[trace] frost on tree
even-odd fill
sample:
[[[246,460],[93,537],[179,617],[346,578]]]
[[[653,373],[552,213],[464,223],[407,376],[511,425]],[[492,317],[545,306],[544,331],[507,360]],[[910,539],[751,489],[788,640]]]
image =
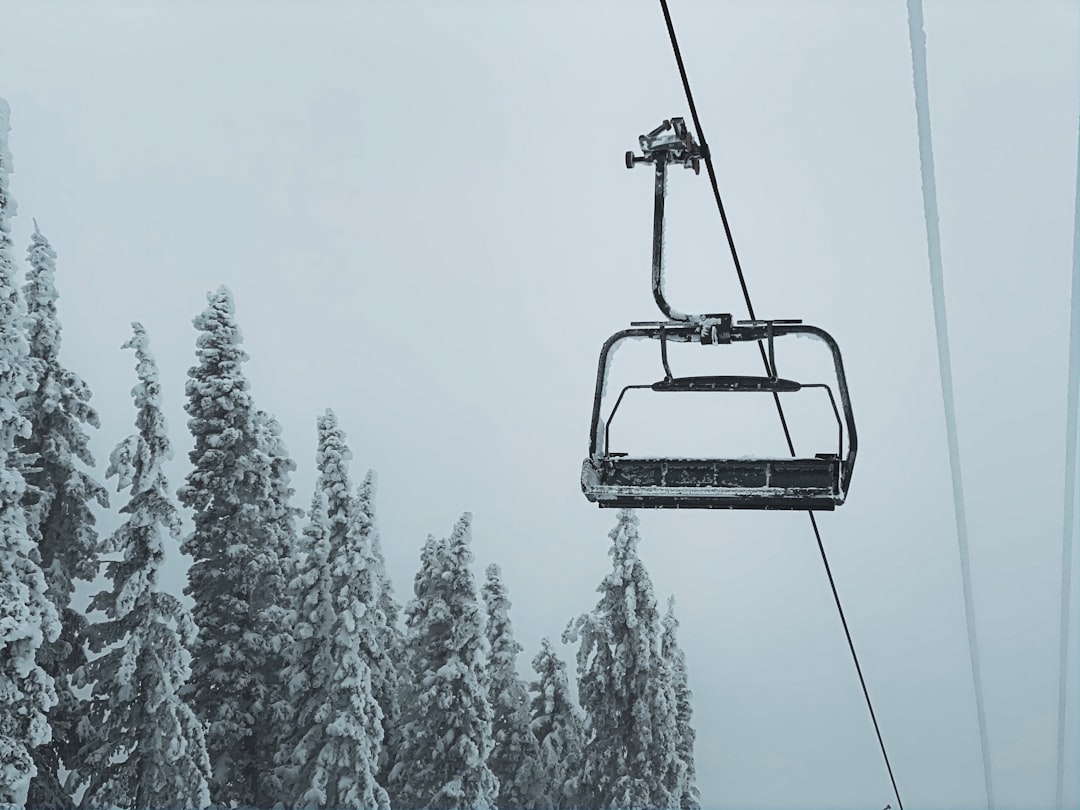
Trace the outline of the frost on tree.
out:
[[[9,112],[7,102],[0,98],[0,807],[25,807],[30,783],[36,771],[32,756],[33,749],[50,741],[51,733],[47,713],[56,701],[52,677],[36,662],[36,655],[43,642],[55,642],[61,628],[56,611],[46,594],[46,582],[33,544],[28,534],[22,501],[26,489],[16,442],[29,437],[30,424],[18,409],[17,400],[30,388],[29,351],[25,335],[25,309],[16,283],[10,221],[15,212],[14,200],[8,194],[8,176],[11,171],[11,156],[8,150]]]
[[[405,623],[404,645],[398,659],[401,672],[399,679],[399,706],[401,710],[401,726],[398,749],[387,752],[393,756],[391,771],[386,784],[393,808],[405,808],[410,806],[411,797],[406,783],[413,765],[407,758],[410,754],[406,742],[406,735],[419,719],[418,714],[410,704],[416,693],[415,679],[428,668],[431,659],[425,646],[413,643],[418,629],[433,604],[441,576],[447,545],[446,539],[429,534],[421,550],[420,565],[414,577],[413,588],[414,597],[404,608]]]
[[[297,764],[307,762],[308,754],[300,744],[310,732],[322,698],[328,692],[327,683],[333,662],[329,658],[332,649],[324,643],[327,629],[333,624],[332,586],[329,567],[329,534],[326,502],[321,487],[317,486],[306,525],[295,553],[291,579],[287,591],[287,600],[290,607],[289,623],[292,627],[293,643],[286,653],[287,663],[282,673],[282,681],[293,706],[291,725],[283,729],[275,761],[278,782],[281,786],[281,796],[297,796],[298,769],[292,758],[295,752]]]
[[[281,437],[281,426],[274,417],[260,410],[255,415],[257,451],[251,461],[258,466],[254,476],[266,486],[260,500],[260,510],[267,532],[267,541],[255,566],[263,573],[262,585],[256,592],[252,607],[263,628],[262,676],[267,690],[265,701],[266,718],[257,718],[251,746],[254,760],[266,764],[274,762],[284,736],[291,732],[294,718],[293,705],[282,673],[289,663],[288,652],[295,644],[288,598],[288,585],[295,576],[296,519],[303,512],[291,506],[294,490],[291,485],[291,475],[297,467],[289,456]],[[264,796],[283,796],[284,787],[277,769],[271,768],[263,774],[260,784]]]
[[[570,692],[565,663],[558,656],[550,640],[544,637],[539,651],[532,663],[537,679],[530,684],[530,728],[538,742],[542,788],[535,798],[535,807],[567,810],[581,806],[578,801],[578,777],[581,765],[583,738],[583,725],[581,716]]]
[[[371,566],[376,577],[379,592],[378,609],[376,613],[379,639],[378,648],[372,653],[372,690],[383,714],[384,737],[380,753],[378,779],[380,784],[386,787],[400,747],[401,715],[399,700],[400,686],[399,663],[402,659],[404,642],[399,623],[400,609],[394,598],[383,555],[375,510],[376,478],[374,470],[369,470],[356,492],[355,505],[364,539],[364,547],[370,555]]]
[[[194,600],[193,615],[200,632],[193,646],[192,679],[185,691],[199,719],[207,725],[207,743],[213,770],[210,793],[216,804],[233,802],[245,806],[270,806],[276,801],[273,755],[281,731],[273,727],[279,688],[280,665],[273,664],[283,638],[288,638],[275,590],[285,585],[280,553],[281,508],[272,502],[282,491],[273,481],[275,462],[267,437],[273,431],[254,407],[242,364],[248,357],[242,349],[231,292],[222,286],[208,297],[208,308],[192,321],[197,329],[197,364],[188,371],[186,412],[196,445],[189,455],[193,468],[178,494],[181,502],[193,510],[194,532],[182,543],[182,550],[193,558],[185,591]]]
[[[129,501],[121,510],[127,520],[101,544],[103,553],[120,556],[106,564],[106,575],[113,585],[92,597],[89,610],[103,612],[106,619],[88,626],[86,633],[94,658],[77,672],[78,686],[91,686],[90,702],[78,734],[85,742],[79,758],[85,765],[82,807],[153,809],[169,807],[200,808],[209,806],[210,767],[202,725],[178,692],[190,676],[190,645],[197,631],[189,613],[173,595],[159,591],[158,579],[165,555],[165,536],[178,543],[182,533],[180,516],[171,498],[163,464],[173,456],[162,411],[158,371],[143,326],[133,323],[134,336],[122,345],[135,351],[138,383],[133,390],[137,430],[112,451],[106,477],[117,479],[117,491],[129,490]]]
[[[374,662],[381,656],[382,631],[380,627],[378,574],[373,565],[367,528],[371,524],[352,499],[348,465],[351,454],[332,411],[319,418],[317,464],[320,474],[306,537],[306,556],[292,587],[299,606],[294,630],[298,643],[286,674],[296,707],[294,740],[280,756],[293,806],[307,808],[389,808],[388,792],[376,782],[383,734],[382,712],[372,690]]]
[[[487,810],[496,806],[499,785],[487,762],[492,749],[491,710],[488,700],[487,650],[483,615],[471,569],[471,516],[467,512],[457,523],[449,540],[437,541],[429,537],[422,554],[421,569],[414,582],[415,599],[406,607],[406,642],[408,670],[402,705],[404,727],[400,760],[394,776],[399,786],[395,807],[440,810]]]
[[[579,699],[586,716],[586,734],[580,780],[579,804],[593,808],[673,808],[679,799],[670,792],[676,764],[675,745],[675,707],[670,673],[660,652],[659,615],[650,579],[637,554],[638,520],[631,510],[620,510],[616,527],[610,532],[612,569],[597,590],[602,596],[593,610],[571,623],[563,637],[568,642],[581,640],[577,656]]]
[[[482,595],[487,611],[486,635],[490,648],[489,671],[489,699],[492,709],[492,730],[493,748],[487,764],[499,781],[498,806],[504,808],[532,808],[537,794],[542,791],[538,743],[531,730],[526,685],[518,676],[517,656],[524,648],[515,639],[509,615],[511,604],[498,564],[487,566]]]
[[[91,581],[98,575],[96,522],[90,503],[108,506],[106,488],[82,469],[95,466],[84,426],[100,427],[98,415],[90,405],[91,392],[84,382],[60,363],[61,329],[56,306],[58,296],[55,284],[56,253],[36,226],[28,252],[29,267],[24,292],[32,388],[19,400],[19,408],[32,427],[29,436],[15,443],[29,464],[25,475],[27,488],[23,498],[29,533],[37,545],[49,597],[61,618],[61,636],[54,642],[43,645],[37,660],[54,680],[59,703],[49,712],[54,739],[34,752],[37,774],[32,783],[28,803],[37,808],[70,806],[71,789],[60,781],[61,770],[80,771],[77,755],[79,747],[76,725],[84,710],[70,683],[70,674],[85,661],[83,633],[87,620],[70,606],[76,580]]]
[[[401,672],[399,679],[399,705],[401,709],[401,723],[397,749],[389,751],[393,758],[389,777],[385,785],[389,793],[392,807],[399,810],[413,806],[413,799],[407,783],[415,764],[407,760],[412,753],[407,743],[407,735],[415,732],[420,717],[413,703],[417,691],[416,678],[427,670],[433,659],[428,654],[428,646],[416,643],[416,632],[432,608],[441,579],[447,547],[446,539],[429,534],[422,548],[419,568],[414,576],[413,589],[414,598],[404,607],[406,625],[402,653],[398,659]]]
[[[675,801],[674,807],[684,810],[699,810],[700,798],[696,783],[694,756],[695,731],[692,725],[692,694],[689,688],[685,656],[677,641],[677,629],[679,624],[674,611],[675,599],[672,595],[668,601],[668,608],[662,622],[661,653],[670,670],[676,710],[675,733],[676,769],[671,791]]]

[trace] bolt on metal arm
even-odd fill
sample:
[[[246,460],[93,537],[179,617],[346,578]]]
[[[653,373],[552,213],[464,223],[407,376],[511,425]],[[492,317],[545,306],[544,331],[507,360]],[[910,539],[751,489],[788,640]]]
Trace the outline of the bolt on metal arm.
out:
[[[666,121],[649,133],[639,137],[639,145],[643,153],[640,157],[629,150],[624,157],[628,170],[641,163],[652,163],[655,167],[653,248],[652,265],[652,286],[654,299],[662,313],[671,320],[689,322],[699,319],[674,310],[665,299],[663,291],[663,239],[667,170],[668,164],[679,164],[699,174],[701,161],[705,156],[686,126],[683,118],[676,117]]]

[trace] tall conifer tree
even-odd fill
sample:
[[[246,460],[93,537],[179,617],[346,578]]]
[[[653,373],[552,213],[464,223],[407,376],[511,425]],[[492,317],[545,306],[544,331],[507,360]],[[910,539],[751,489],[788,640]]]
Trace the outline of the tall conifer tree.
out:
[[[272,415],[260,410],[255,412],[256,453],[252,459],[258,466],[256,479],[262,483],[259,504],[260,519],[265,528],[267,539],[256,564],[263,578],[252,606],[263,632],[260,676],[266,688],[263,717],[257,718],[251,741],[252,759],[268,769],[260,776],[259,786],[264,800],[283,795],[284,788],[277,769],[269,766],[276,758],[282,739],[294,726],[294,709],[283,674],[290,661],[288,652],[295,644],[290,608],[288,587],[295,574],[295,555],[298,542],[296,520],[302,511],[292,506],[291,475],[297,467],[289,456],[281,436],[281,425]]]
[[[364,547],[370,556],[370,564],[376,579],[379,596],[377,609],[374,613],[377,624],[378,648],[372,652],[372,689],[383,715],[384,736],[379,759],[379,783],[389,790],[390,774],[400,746],[401,727],[400,692],[400,668],[403,657],[403,637],[399,624],[400,609],[394,598],[391,584],[386,571],[375,507],[376,479],[374,470],[369,470],[356,493],[355,503],[364,538]]]
[[[84,426],[100,427],[98,415],[89,403],[92,394],[84,382],[60,363],[61,329],[56,306],[58,296],[55,284],[56,253],[36,225],[28,252],[29,268],[23,294],[26,301],[32,387],[18,404],[31,426],[30,436],[16,444],[32,466],[26,472],[27,490],[24,496],[30,536],[37,542],[49,595],[61,619],[61,636],[53,643],[44,645],[37,656],[43,667],[53,677],[59,702],[50,712],[53,740],[35,751],[37,771],[28,800],[34,808],[68,807],[72,800],[69,789],[60,783],[60,770],[79,771],[77,723],[83,712],[82,702],[71,687],[70,674],[85,661],[83,632],[87,623],[82,613],[70,607],[76,580],[92,581],[98,574],[97,533],[91,503],[108,506],[107,489],[81,468],[95,466]]]
[[[378,578],[366,542],[367,516],[359,512],[352,498],[347,465],[351,455],[333,412],[329,411],[318,420],[319,447],[317,459],[320,474],[313,533],[324,533],[327,557],[320,589],[329,588],[328,602],[323,591],[316,601],[322,612],[316,619],[320,625],[312,628],[314,643],[311,680],[297,713],[298,742],[290,753],[295,806],[309,808],[389,808],[388,794],[376,781],[383,730],[382,713],[372,691],[372,660],[378,658],[381,633],[377,617],[379,596]],[[324,524],[321,512],[324,503],[326,508]]]
[[[694,757],[695,730],[692,725],[692,694],[689,688],[685,656],[677,640],[677,631],[679,624],[674,612],[675,600],[671,595],[662,624],[661,651],[671,673],[676,712],[675,727],[676,773],[672,793],[677,799],[677,807],[681,810],[700,810],[700,798],[696,783],[696,771]]]
[[[402,705],[404,722],[398,807],[438,810],[487,810],[496,806],[499,785],[487,762],[493,746],[487,672],[488,645],[484,633],[484,620],[471,567],[471,516],[467,512],[457,523],[449,540],[433,541],[430,537],[422,556],[422,568],[414,583],[416,598],[407,608],[406,642],[410,673]]]
[[[675,766],[675,706],[670,674],[660,651],[659,616],[650,578],[637,554],[638,520],[631,510],[620,510],[616,527],[610,532],[612,569],[598,589],[601,597],[595,608],[572,623],[564,636],[567,641],[581,640],[577,656],[580,701],[587,717],[579,797],[582,805],[594,808],[671,808],[679,799],[671,794],[672,773]]]
[[[267,456],[267,433],[253,402],[242,366],[246,359],[231,293],[225,286],[208,295],[208,308],[193,320],[197,331],[197,364],[188,371],[186,410],[196,445],[189,455],[193,468],[178,494],[181,502],[194,511],[194,531],[184,542],[181,549],[193,558],[185,591],[194,601],[193,615],[200,630],[193,649],[193,678],[186,691],[198,716],[207,726],[207,743],[213,769],[211,795],[216,804],[234,802],[243,806],[269,806],[276,800],[273,756],[278,733],[271,723],[279,691],[276,680],[281,673],[267,667],[283,637],[282,618],[274,591],[285,582],[280,562],[279,509],[272,507],[274,459]]]
[[[492,729],[493,749],[489,759],[489,766],[499,781],[498,807],[506,808],[531,808],[540,790],[539,746],[531,730],[526,684],[519,677],[517,669],[517,655],[524,649],[514,636],[509,614],[511,602],[498,565],[490,563],[485,572],[486,577],[482,592],[487,611],[486,635],[490,648],[489,671],[489,699],[493,714]]]
[[[180,515],[172,501],[163,466],[172,456],[161,400],[158,372],[142,325],[134,323],[134,336],[122,346],[135,350],[139,383],[132,391],[137,411],[136,431],[112,452],[106,477],[117,477],[118,491],[130,490],[130,500],[121,510],[128,520],[101,545],[104,553],[123,554],[121,559],[108,562],[105,575],[112,581],[112,589],[100,592],[91,601],[90,609],[105,612],[106,619],[87,628],[90,650],[99,654],[79,671],[79,685],[92,685],[90,705],[79,735],[85,742],[80,758],[86,765],[86,790],[80,806],[145,810],[168,807],[199,808],[208,806],[210,769],[203,728],[190,707],[178,695],[191,673],[189,646],[197,631],[189,613],[175,597],[159,590],[158,579],[165,555],[163,531],[178,544],[182,531]]]
[[[531,729],[538,742],[540,750],[539,761],[542,773],[542,786],[535,798],[535,807],[559,810],[578,807],[578,778],[582,761],[583,721],[570,692],[565,663],[558,656],[550,640],[545,637],[532,665],[537,677],[530,685]]]
[[[401,728],[398,747],[387,752],[393,757],[387,786],[393,807],[399,810],[411,807],[417,801],[410,789],[411,778],[419,768],[418,763],[410,761],[411,752],[406,745],[407,735],[419,733],[423,719],[415,701],[419,690],[418,679],[423,677],[437,659],[437,651],[440,647],[426,630],[423,635],[424,640],[421,644],[421,629],[427,625],[427,618],[435,606],[447,549],[447,540],[429,533],[421,550],[420,564],[413,581],[413,597],[404,608],[405,628],[402,654],[399,660],[402,673],[399,679],[399,705],[401,709]]]
[[[307,755],[300,753],[294,762],[294,752],[307,735],[327,691],[327,683],[333,663],[329,658],[333,650],[324,641],[327,630],[332,624],[334,615],[332,600],[333,587],[329,565],[329,529],[326,503],[321,486],[317,485],[301,540],[295,551],[291,569],[293,573],[287,592],[287,602],[290,606],[289,622],[292,628],[293,643],[286,652],[287,664],[281,676],[291,705],[291,725],[283,727],[278,739],[277,778],[283,797],[295,797],[302,792],[297,786],[300,765],[307,761]]]
[[[0,98],[0,617],[4,617],[0,629],[0,807],[25,807],[31,779],[36,773],[32,752],[52,739],[47,713],[57,700],[52,677],[35,659],[43,642],[55,642],[61,629],[56,609],[46,595],[46,581],[40,566],[38,553],[27,531],[23,499],[25,492],[22,458],[16,446],[18,440],[30,437],[30,423],[18,409],[17,400],[30,389],[29,351],[25,335],[25,309],[16,283],[10,221],[16,206],[8,191],[8,176],[13,167],[7,143],[10,111],[6,101]]]

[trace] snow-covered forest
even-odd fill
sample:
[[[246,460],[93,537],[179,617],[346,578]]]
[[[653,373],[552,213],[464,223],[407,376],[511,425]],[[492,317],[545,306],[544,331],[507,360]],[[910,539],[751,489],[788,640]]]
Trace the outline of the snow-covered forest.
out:
[[[481,582],[471,547],[471,514],[464,513],[447,535],[431,534],[421,546],[411,594],[394,594],[380,538],[375,471],[355,469],[345,430],[331,408],[317,416],[316,485],[310,496],[295,493],[289,479],[296,470],[275,417],[259,408],[244,372],[245,353],[233,295],[223,286],[207,294],[207,307],[192,320],[198,337],[184,389],[192,446],[185,480],[169,481],[164,470],[174,446],[162,409],[161,388],[182,383],[160,379],[147,329],[135,322],[122,349],[132,352],[134,427],[100,468],[89,450],[89,432],[101,425],[87,383],[63,363],[56,252],[36,225],[21,268],[10,230],[16,207],[10,190],[9,109],[0,98],[0,619],[0,807],[567,808],[572,807],[697,808],[692,704],[672,597],[663,611],[638,552],[638,518],[620,511],[610,535],[611,570],[599,585],[595,608],[577,617],[551,615],[552,634],[576,646],[576,686],[548,637],[526,671],[511,620],[511,595],[497,562],[486,564]],[[165,592],[158,581],[163,562],[184,552],[192,561],[183,595]],[[120,515],[118,528],[104,536],[95,527],[106,509]],[[85,606],[75,595],[78,582],[100,587]]]

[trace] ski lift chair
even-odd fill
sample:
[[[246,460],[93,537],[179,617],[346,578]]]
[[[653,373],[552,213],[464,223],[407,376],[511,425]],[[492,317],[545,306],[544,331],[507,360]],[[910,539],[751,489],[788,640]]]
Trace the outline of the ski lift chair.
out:
[[[702,316],[697,322],[635,323],[611,337],[601,349],[592,415],[589,456],[582,466],[581,485],[586,498],[600,507],[789,510],[832,510],[845,501],[856,455],[857,437],[839,346],[825,330],[796,321],[739,321],[734,326],[730,315]],[[705,458],[635,457],[609,449],[610,424],[628,389],[648,389],[655,392],[727,394],[746,393],[792,394],[810,388],[822,388],[827,392],[838,427],[838,451],[791,458]],[[770,374],[766,376],[672,376],[667,357],[668,340],[718,346],[747,341],[767,341]],[[607,379],[610,353],[621,341],[633,338],[659,339],[665,377],[653,384],[624,386],[606,422],[601,423],[601,401]],[[839,408],[831,386],[821,383],[806,384],[776,376],[775,339],[800,334],[822,340],[832,352],[840,403]]]
[[[602,507],[815,510],[831,510],[845,501],[856,454],[857,438],[840,351],[836,341],[825,331],[797,320],[750,320],[733,323],[731,314],[685,314],[674,309],[665,298],[663,279],[664,216],[668,166],[680,166],[698,173],[702,161],[708,161],[708,149],[697,143],[682,118],[673,117],[639,139],[642,154],[626,153],[626,168],[650,164],[655,171],[652,252],[652,293],[667,322],[637,322],[608,339],[601,350],[592,413],[589,454],[582,467],[581,485],[586,498]],[[838,451],[793,458],[714,458],[634,457],[609,450],[610,424],[627,390],[644,387],[656,392],[728,394],[745,393],[793,394],[808,388],[825,388],[838,426]],[[672,376],[667,357],[667,341],[690,342],[719,347],[738,342],[755,341],[767,343],[767,376]],[[602,427],[600,411],[607,380],[610,352],[622,341],[630,338],[659,340],[665,378],[652,384],[625,386]],[[777,377],[774,344],[777,338],[801,335],[822,340],[833,356],[840,406],[830,386],[820,383],[808,384]]]

